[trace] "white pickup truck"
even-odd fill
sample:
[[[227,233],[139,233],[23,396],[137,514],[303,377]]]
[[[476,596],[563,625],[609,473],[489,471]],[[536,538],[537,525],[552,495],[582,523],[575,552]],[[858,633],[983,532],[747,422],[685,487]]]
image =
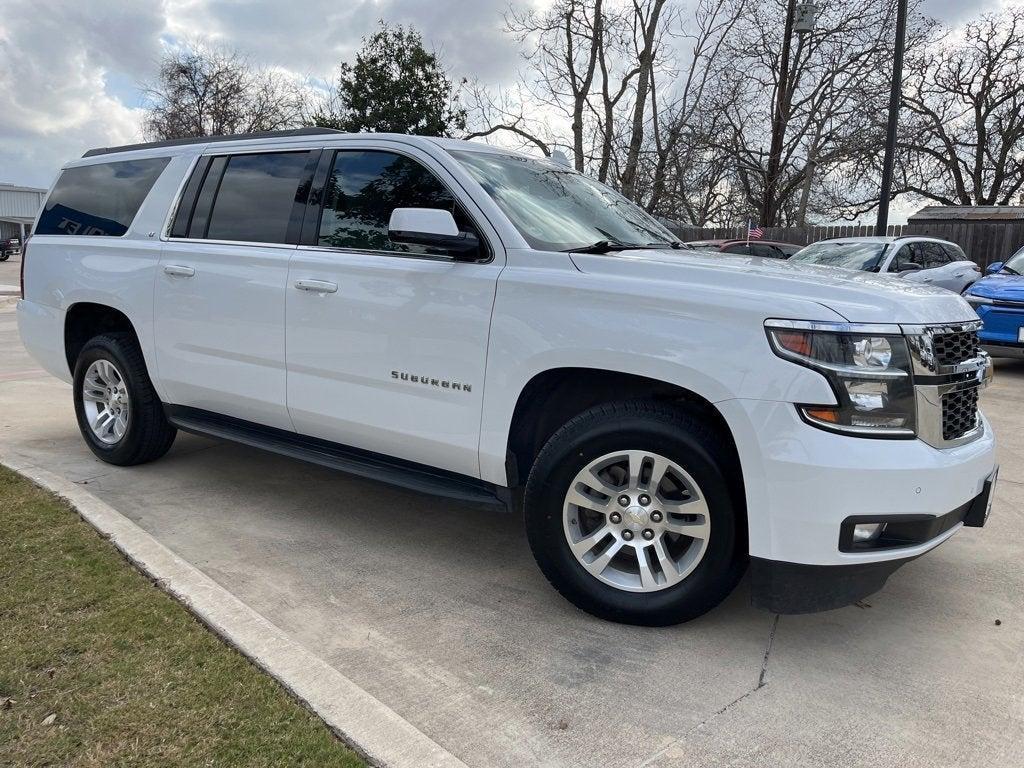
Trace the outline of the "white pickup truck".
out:
[[[878,590],[895,569],[987,517],[996,473],[994,436],[976,401],[992,370],[977,338],[978,317],[958,294],[866,274],[685,250],[661,224],[613,191],[559,164],[474,143],[397,135],[349,134],[305,129],[225,140],[201,139],[92,150],[62,169],[26,245],[18,317],[24,345],[48,371],[72,384],[78,423],[87,445],[103,461],[127,466],[157,459],[170,448],[178,429],[229,439],[461,501],[522,509],[530,545],[542,570],[558,591],[583,610],[617,621],[656,625],[685,621],[706,612],[728,595],[749,565],[754,604],[774,611],[797,612],[837,608]]]

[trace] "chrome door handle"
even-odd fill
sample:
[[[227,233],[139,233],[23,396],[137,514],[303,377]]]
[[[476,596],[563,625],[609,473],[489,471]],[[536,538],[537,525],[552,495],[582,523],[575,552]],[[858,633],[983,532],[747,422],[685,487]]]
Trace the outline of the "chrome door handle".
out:
[[[195,275],[195,269],[189,266],[177,265],[168,265],[164,267],[165,274],[177,277],[191,277]]]
[[[308,279],[302,279],[296,281],[294,285],[297,289],[310,292],[321,293],[335,293],[338,289],[338,285],[332,282]]]

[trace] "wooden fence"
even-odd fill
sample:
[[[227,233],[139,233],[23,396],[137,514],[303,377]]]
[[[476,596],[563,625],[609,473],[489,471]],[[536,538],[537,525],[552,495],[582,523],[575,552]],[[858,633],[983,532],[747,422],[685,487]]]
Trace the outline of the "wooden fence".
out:
[[[891,236],[925,235],[943,239],[959,244],[971,260],[984,267],[993,262],[1004,260],[1024,245],[1024,220],[996,221],[961,220],[941,220],[889,226],[886,233]],[[869,225],[847,225],[841,226],[765,227],[764,239],[803,245],[826,239],[849,237],[869,236],[874,234],[874,227]],[[672,230],[683,242],[714,239],[745,239],[747,227],[707,228],[671,226]]]

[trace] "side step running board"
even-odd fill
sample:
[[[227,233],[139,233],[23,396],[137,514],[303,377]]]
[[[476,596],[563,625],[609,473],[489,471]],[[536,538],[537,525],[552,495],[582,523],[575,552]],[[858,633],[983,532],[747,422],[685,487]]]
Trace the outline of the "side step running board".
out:
[[[351,474],[420,492],[468,503],[505,509],[510,508],[508,489],[465,476],[298,434],[197,409],[164,404],[167,419],[177,428],[187,432],[232,441]]]

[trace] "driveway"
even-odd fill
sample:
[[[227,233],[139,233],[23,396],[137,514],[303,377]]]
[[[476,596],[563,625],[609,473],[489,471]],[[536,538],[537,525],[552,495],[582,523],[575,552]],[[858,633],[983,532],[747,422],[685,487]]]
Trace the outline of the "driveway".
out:
[[[1001,474],[992,518],[984,530],[964,530],[941,548],[898,571],[883,591],[855,607],[809,616],[776,616],[750,608],[747,582],[719,608],[695,622],[669,629],[634,628],[602,622],[576,611],[550,588],[532,562],[520,519],[428,498],[243,447],[182,434],[165,460],[137,468],[115,468],[96,461],[76,433],[69,387],[41,373],[19,344],[11,301],[0,298],[0,453],[26,460],[85,486],[470,766],[673,766],[746,765],[1024,766],[1024,362],[1001,362],[982,403],[1001,439]]]

